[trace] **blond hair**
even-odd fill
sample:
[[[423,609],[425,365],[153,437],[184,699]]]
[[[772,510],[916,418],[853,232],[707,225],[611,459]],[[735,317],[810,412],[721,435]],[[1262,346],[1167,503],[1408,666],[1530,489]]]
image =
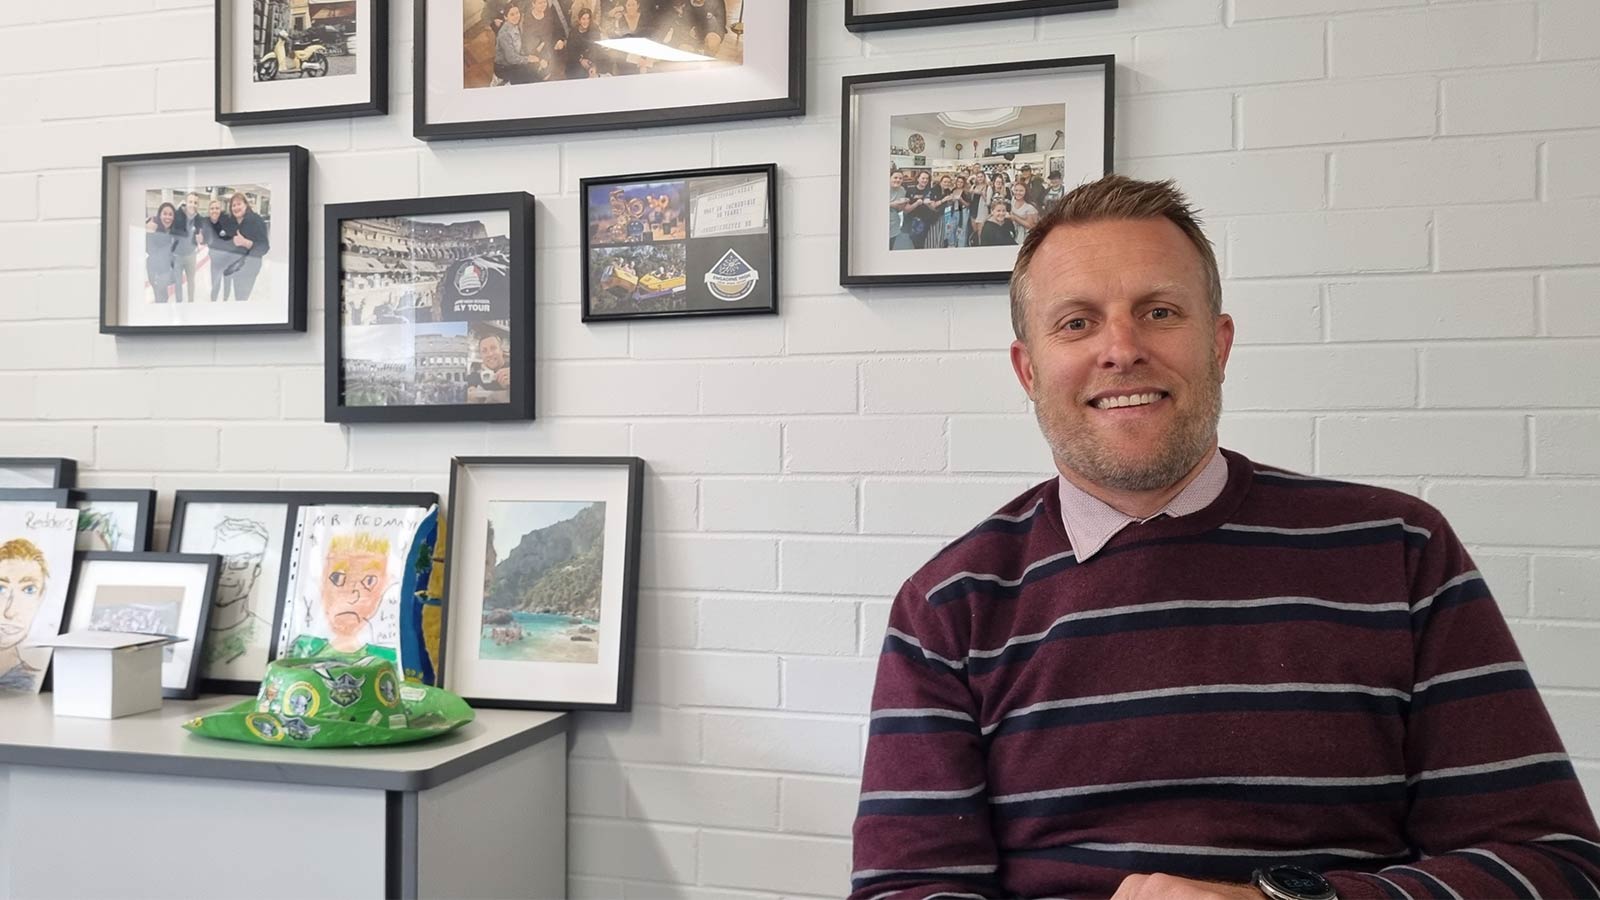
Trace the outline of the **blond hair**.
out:
[[[49,578],[49,571],[45,556],[32,541],[21,538],[15,538],[0,545],[0,562],[11,560],[31,561],[39,565],[42,577]]]
[[[387,539],[365,532],[337,534],[331,538],[328,545],[328,553],[341,552],[357,552],[387,555],[390,550],[390,543]]]

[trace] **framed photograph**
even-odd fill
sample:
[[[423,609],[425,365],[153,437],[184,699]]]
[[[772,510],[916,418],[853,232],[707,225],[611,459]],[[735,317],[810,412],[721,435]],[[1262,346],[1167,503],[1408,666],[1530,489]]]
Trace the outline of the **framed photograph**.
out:
[[[216,121],[230,126],[387,114],[388,1],[381,0],[215,0],[214,76]]]
[[[805,0],[419,0],[415,4],[414,79],[414,135],[425,140],[578,132],[804,114]]]
[[[164,647],[161,679],[163,698],[192,699],[197,693],[202,655],[200,649],[211,608],[219,561],[216,554],[79,552],[73,581],[69,630],[97,630],[168,635],[184,639]]]
[[[0,488],[0,510],[45,511],[71,508],[71,491],[67,489],[45,488]]]
[[[1119,0],[979,0],[975,3],[968,0],[845,0],[845,27],[854,32],[922,26],[947,25],[995,21],[1001,19],[1047,14],[1116,9]]]
[[[0,489],[25,488],[70,488],[75,486],[76,465],[75,460],[64,458],[0,458]]]
[[[175,495],[168,550],[172,552],[216,554],[221,557],[205,636],[200,643],[202,691],[254,695],[271,654],[280,598],[284,595],[290,543],[301,506],[344,503],[371,506],[430,506],[438,502],[433,493],[250,491],[179,491]]]
[[[443,638],[443,686],[484,707],[624,711],[630,708],[644,462],[634,457],[465,457],[452,460],[444,605],[450,612]]]
[[[534,416],[533,303],[534,197],[523,192],[328,205],[326,209],[326,321],[325,420],[332,422],[426,422],[528,419]]]
[[[0,618],[0,693],[36,693],[44,686],[52,650],[30,646],[34,641],[61,634],[73,572],[73,548],[77,531],[77,515],[71,509],[31,508],[0,503],[0,609],[5,612]]]
[[[79,529],[76,549],[80,551],[99,551],[132,552],[149,550],[154,521],[156,492],[151,489],[94,489],[70,491],[71,506],[79,511]]]
[[[840,284],[847,285],[1003,283],[1009,280],[1019,244],[1047,206],[1078,185],[1102,177],[1112,169],[1114,57],[1096,56],[845,77],[843,87]],[[996,107],[996,97],[1014,105]]]
[[[584,223],[582,321],[777,312],[776,165],[762,165],[583,179],[579,188]]]
[[[306,228],[308,151],[298,146],[206,150],[104,157],[102,166],[101,277],[100,332],[115,334],[305,331],[306,325]]]

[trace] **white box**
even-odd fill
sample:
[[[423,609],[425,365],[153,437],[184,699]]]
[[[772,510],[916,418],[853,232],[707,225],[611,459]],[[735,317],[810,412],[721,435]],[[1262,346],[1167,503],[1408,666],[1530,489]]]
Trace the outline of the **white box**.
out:
[[[159,709],[162,702],[161,671],[164,645],[182,640],[171,636],[103,631],[76,631],[35,642],[34,646],[53,648],[52,688],[55,716],[113,718]]]

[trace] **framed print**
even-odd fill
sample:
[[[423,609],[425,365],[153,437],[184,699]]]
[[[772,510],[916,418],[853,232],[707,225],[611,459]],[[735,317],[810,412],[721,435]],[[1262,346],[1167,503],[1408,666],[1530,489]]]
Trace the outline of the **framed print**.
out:
[[[132,552],[149,550],[154,521],[155,491],[150,489],[94,489],[71,491],[71,506],[79,511],[79,528],[76,548],[80,551],[99,551]]]
[[[806,0],[419,0],[415,4],[414,79],[414,136],[426,140],[579,132],[804,114]]]
[[[0,693],[38,693],[45,681],[52,650],[31,645],[33,641],[61,634],[73,571],[73,547],[77,530],[77,514],[69,509],[26,509],[0,504],[0,608],[5,612],[0,618]]]
[[[845,0],[845,27],[853,32],[910,27],[986,22],[1009,18],[1046,14],[1116,9],[1119,0],[979,0],[975,3],[968,0]]]
[[[1107,174],[1112,165],[1114,57],[1097,56],[845,77],[843,85],[840,284],[847,285],[1003,283],[1009,280],[1019,244],[1046,207],[1072,188]],[[995,107],[996,97],[1014,105]]]
[[[582,321],[777,312],[776,165],[763,165],[583,179],[579,187],[584,224]]]
[[[71,508],[71,491],[67,489],[41,488],[2,488],[0,492],[0,510],[44,511]]]
[[[70,488],[75,486],[76,465],[75,460],[64,458],[0,458],[0,489],[25,488]]]
[[[443,686],[484,707],[624,711],[630,708],[636,606],[643,461],[632,457],[464,457],[452,461],[444,606],[450,610],[443,638]]]
[[[387,114],[388,1],[380,0],[215,0],[214,72],[216,121],[230,126]]]
[[[326,317],[325,420],[332,422],[525,420],[534,416],[533,303],[534,198],[524,192],[329,205],[326,209]]]
[[[430,506],[438,502],[434,493],[251,491],[179,491],[175,494],[168,550],[172,552],[217,554],[221,557],[206,631],[198,649],[201,654],[201,689],[207,692],[255,694],[272,650],[279,599],[284,595],[291,539],[300,506],[345,503],[368,506]]]
[[[115,334],[305,331],[306,325],[306,227],[308,151],[296,146],[207,150],[105,157],[102,163],[101,276],[100,332]]]
[[[161,677],[163,698],[192,699],[197,693],[201,659],[200,649],[212,603],[219,560],[216,554],[79,552],[72,587],[70,630],[97,630],[170,635],[184,640],[164,646]]]

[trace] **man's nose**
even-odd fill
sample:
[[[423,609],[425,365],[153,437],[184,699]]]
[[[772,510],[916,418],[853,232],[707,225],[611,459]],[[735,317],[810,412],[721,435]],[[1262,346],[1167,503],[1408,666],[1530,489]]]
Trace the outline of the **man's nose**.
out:
[[[1107,321],[1102,333],[1104,340],[1100,355],[1099,364],[1102,369],[1126,369],[1147,361],[1141,335],[1136,322],[1130,315],[1112,315]]]

